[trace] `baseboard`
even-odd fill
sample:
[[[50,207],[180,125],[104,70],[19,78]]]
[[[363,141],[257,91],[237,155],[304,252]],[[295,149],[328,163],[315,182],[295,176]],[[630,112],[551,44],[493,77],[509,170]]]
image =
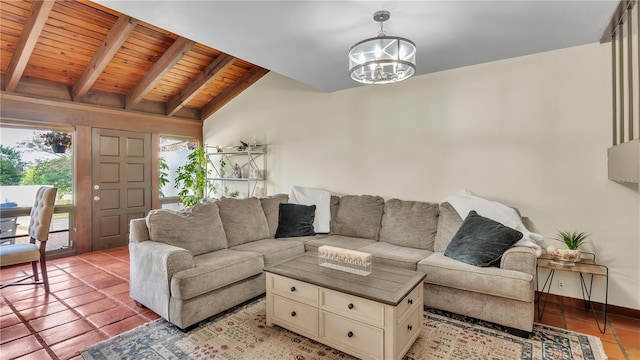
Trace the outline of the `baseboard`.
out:
[[[576,308],[584,308],[583,299],[564,296],[553,294],[548,294],[548,302],[561,304],[565,306]],[[623,307],[609,304],[608,307],[608,313],[623,316],[640,319],[640,310]],[[593,304],[596,310],[600,311],[602,309],[603,303],[593,301]],[[544,299],[547,295],[546,293],[542,294],[542,299]],[[536,299],[539,293],[536,290]]]

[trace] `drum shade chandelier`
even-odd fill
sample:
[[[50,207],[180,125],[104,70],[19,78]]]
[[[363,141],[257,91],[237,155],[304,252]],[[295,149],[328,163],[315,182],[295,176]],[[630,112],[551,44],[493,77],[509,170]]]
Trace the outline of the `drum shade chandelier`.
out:
[[[350,77],[355,81],[366,84],[384,84],[402,81],[414,75],[415,69],[416,45],[411,41],[402,37],[387,36],[383,29],[383,23],[390,18],[390,12],[385,10],[375,12],[372,19],[380,23],[380,30],[377,37],[369,38],[359,42],[352,47],[349,52],[349,67]]]

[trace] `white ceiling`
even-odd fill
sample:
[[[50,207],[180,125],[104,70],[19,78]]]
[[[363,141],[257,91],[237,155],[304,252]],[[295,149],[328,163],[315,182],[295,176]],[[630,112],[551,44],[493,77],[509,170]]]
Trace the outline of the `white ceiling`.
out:
[[[118,11],[307,84],[321,90],[331,92],[358,86],[348,75],[347,53],[352,45],[359,41],[377,34],[379,26],[372,18],[374,11],[383,10],[391,11],[391,19],[384,24],[387,35],[406,37],[415,42],[418,50],[416,75],[429,73],[502,59],[590,43],[598,42],[617,5],[618,0],[592,1],[521,1],[306,1],[135,1],[93,0]]]

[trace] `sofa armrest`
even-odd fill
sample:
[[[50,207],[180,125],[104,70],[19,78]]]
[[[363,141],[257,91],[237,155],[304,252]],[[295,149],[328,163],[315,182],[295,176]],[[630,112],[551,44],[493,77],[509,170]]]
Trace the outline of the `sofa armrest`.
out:
[[[145,218],[139,218],[137,219],[131,219],[129,226],[130,226],[129,239],[130,243],[139,243],[150,240],[150,237],[148,229]]]
[[[523,246],[514,246],[509,249],[503,254],[501,259],[500,268],[505,269],[519,271],[535,276],[535,274],[537,259],[535,252],[532,248]]]
[[[165,318],[169,320],[170,281],[173,276],[177,272],[195,267],[191,252],[182,248],[154,241],[145,241],[141,242],[130,242],[129,246],[130,252],[130,294],[132,298],[146,306]]]

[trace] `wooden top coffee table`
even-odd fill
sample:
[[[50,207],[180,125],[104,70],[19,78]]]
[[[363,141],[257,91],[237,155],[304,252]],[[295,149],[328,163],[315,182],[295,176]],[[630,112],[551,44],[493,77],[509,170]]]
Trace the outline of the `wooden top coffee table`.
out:
[[[363,359],[401,359],[420,334],[422,329],[423,283],[426,274],[410,270],[374,265],[370,275],[363,276],[319,266],[316,253],[308,253],[281,263],[265,267],[266,275],[267,326],[275,324]]]

